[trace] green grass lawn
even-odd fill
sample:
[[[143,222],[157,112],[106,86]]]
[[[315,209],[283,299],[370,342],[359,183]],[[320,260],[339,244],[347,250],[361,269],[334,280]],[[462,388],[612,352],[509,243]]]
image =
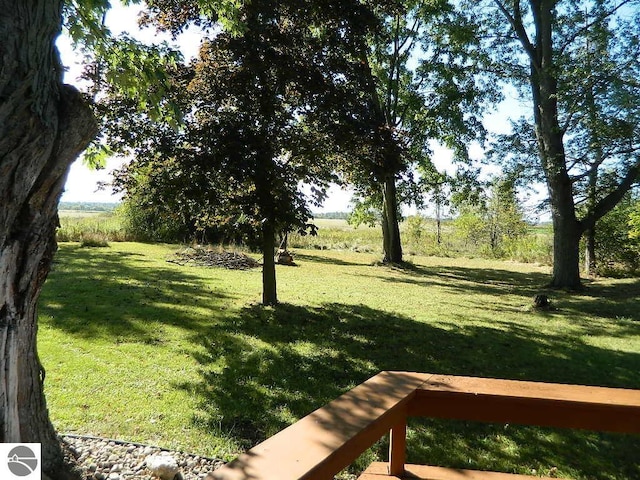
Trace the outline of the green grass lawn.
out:
[[[166,261],[178,246],[113,242],[109,248],[81,248],[74,244],[62,244],[40,302],[39,353],[47,371],[46,392],[53,423],[61,431],[138,441],[228,459],[267,437],[382,370],[402,370],[636,388],[640,388],[640,278],[591,281],[582,295],[550,292],[556,310],[541,313],[530,309],[532,298],[549,279],[548,267],[483,260],[412,257],[413,266],[401,269],[375,265],[378,255],[342,251],[295,250],[297,267],[278,266],[279,307],[261,308],[261,271],[237,271],[200,267],[183,267]],[[409,428],[409,462],[546,475],[556,467],[558,476],[579,479],[640,479],[640,441],[639,437],[463,422],[413,420]],[[374,458],[386,456],[384,439],[356,465],[355,470]]]

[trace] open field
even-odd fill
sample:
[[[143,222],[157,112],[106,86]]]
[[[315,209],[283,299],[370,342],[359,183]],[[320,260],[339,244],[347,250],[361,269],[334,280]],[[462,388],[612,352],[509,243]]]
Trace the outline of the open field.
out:
[[[553,311],[534,311],[529,307],[533,296],[549,278],[549,267],[510,262],[413,256],[413,264],[401,269],[375,265],[379,255],[349,251],[295,250],[297,267],[278,267],[279,307],[260,308],[260,272],[181,266],[165,261],[179,246],[113,242],[109,248],[83,248],[71,243],[62,244],[40,301],[39,353],[47,371],[46,392],[52,417],[58,430],[148,443],[227,459],[272,434],[381,370],[405,370],[634,388],[640,388],[640,279],[597,280],[580,295],[552,291]],[[462,422],[414,421],[409,430],[409,462],[545,475],[557,468],[557,476],[578,479],[640,479],[639,437]],[[382,441],[355,468],[386,453]]]
[[[113,212],[98,211],[86,210],[64,210],[60,209],[58,213],[61,219],[76,219],[98,217],[110,218],[114,216]]]
[[[120,220],[113,212],[97,211],[59,210],[60,227],[57,231],[57,238],[59,242],[74,241],[82,242],[88,239],[99,240],[103,242],[125,240],[127,236],[123,228]]]
[[[437,241],[437,229],[435,220],[422,217],[410,217],[400,224],[403,251],[406,256],[423,255],[446,257],[467,257],[502,258],[532,263],[551,264],[552,240],[550,224],[543,224],[531,227],[528,236],[515,239],[506,239],[499,251],[492,251],[484,242],[475,242],[463,237],[456,229],[453,221],[449,220],[443,221],[441,227],[441,242]],[[319,250],[348,250],[356,252],[382,254],[382,232],[379,226],[372,227],[365,225],[354,228],[342,219],[327,219],[322,218],[312,221],[318,228],[318,235],[301,235],[293,232],[289,236],[289,247]],[[61,227],[57,231],[58,242],[78,242],[90,245],[105,245],[109,242],[120,241],[138,241],[136,234],[127,230],[121,218],[113,212],[62,211],[60,216]]]

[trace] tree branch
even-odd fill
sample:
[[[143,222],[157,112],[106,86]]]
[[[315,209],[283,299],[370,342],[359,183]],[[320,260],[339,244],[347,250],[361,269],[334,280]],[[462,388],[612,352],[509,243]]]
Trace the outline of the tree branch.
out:
[[[563,54],[566,48],[578,37],[583,33],[593,26],[603,21],[607,18],[612,15],[621,8],[627,4],[635,2],[637,0],[623,0],[616,6],[610,10],[605,12],[590,22],[585,23],[585,25],[579,29],[572,35],[567,39],[565,43],[560,46],[558,50],[559,54]]]
[[[627,192],[632,188],[634,184],[640,181],[640,158],[627,172],[616,189],[600,200],[588,214],[582,219],[581,223],[584,229],[590,229],[594,227],[596,222],[616,206]]]
[[[519,1],[514,1],[514,15],[512,15],[500,0],[494,0],[494,2],[513,28],[519,40],[529,57],[532,64],[536,65],[536,50],[534,46],[531,42],[523,25],[521,13],[519,6]]]

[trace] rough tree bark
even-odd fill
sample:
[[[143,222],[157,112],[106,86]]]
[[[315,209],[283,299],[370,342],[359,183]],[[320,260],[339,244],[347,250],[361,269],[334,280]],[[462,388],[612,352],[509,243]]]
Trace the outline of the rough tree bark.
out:
[[[530,83],[532,91],[535,128],[541,162],[545,175],[551,202],[554,233],[554,254],[553,275],[550,286],[558,288],[579,289],[581,285],[579,269],[579,244],[583,229],[576,216],[572,182],[567,170],[563,139],[564,133],[558,122],[558,88],[553,55],[553,2],[542,4],[532,1],[532,11],[536,34],[534,44],[530,43],[525,31],[519,12],[510,20],[530,60]]]
[[[43,284],[48,274],[56,247],[55,232],[58,223],[57,208],[70,165],[96,134],[97,128],[92,112],[76,89],[62,84],[60,59],[54,42],[61,30],[62,14],[62,0],[0,0],[0,96],[0,442],[42,443],[43,471],[53,479],[72,478],[72,472],[64,463],[61,445],[49,418],[43,391],[45,374],[38,357],[36,345],[37,321],[36,305]]]
[[[271,221],[267,221],[263,225],[262,231],[263,267],[262,271],[263,289],[262,301],[263,305],[275,305],[278,303],[277,296],[277,288],[275,262],[274,254],[275,252],[275,230]]]
[[[384,263],[401,263],[403,257],[399,227],[398,214],[397,195],[395,179],[395,175],[389,173],[385,178],[382,187],[383,208],[382,215],[382,219]]]

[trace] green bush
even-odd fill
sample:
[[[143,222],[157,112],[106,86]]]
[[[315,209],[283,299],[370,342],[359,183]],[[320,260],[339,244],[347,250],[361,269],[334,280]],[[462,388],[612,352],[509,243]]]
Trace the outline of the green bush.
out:
[[[553,247],[552,236],[548,235],[534,234],[527,234],[527,235],[515,238],[505,238],[503,244],[503,257],[515,261],[526,263],[536,263],[544,265],[551,265],[553,262]]]
[[[107,238],[103,235],[99,233],[89,233],[83,235],[79,245],[82,247],[108,247],[109,245]]]
[[[596,254],[597,265],[596,270],[599,275],[609,276],[613,275],[618,276],[627,272],[634,273],[640,269],[640,238],[634,236],[634,215],[637,215],[639,202],[628,195],[610,212],[598,221],[595,232]],[[584,238],[582,250],[584,252]]]

